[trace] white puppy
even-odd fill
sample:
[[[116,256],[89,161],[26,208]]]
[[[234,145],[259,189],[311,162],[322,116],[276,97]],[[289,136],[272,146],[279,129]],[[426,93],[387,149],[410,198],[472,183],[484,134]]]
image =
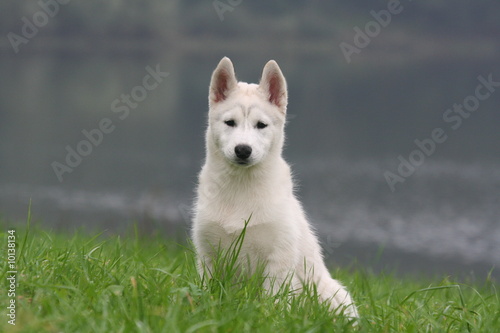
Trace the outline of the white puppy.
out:
[[[272,60],[265,65],[259,85],[237,82],[232,63],[226,56],[220,62],[213,73],[209,90],[209,107],[208,128],[206,132],[206,160],[199,176],[192,237],[197,253],[200,274],[212,271],[214,253],[219,248],[228,249],[245,226],[245,221],[249,221],[239,257],[242,264],[249,264],[250,270],[260,262],[265,263],[265,288],[273,294],[284,281],[291,281],[293,288],[299,289],[305,283],[314,283],[321,300],[330,302],[332,311],[342,312],[348,317],[358,317],[357,310],[349,294],[342,285],[331,277],[324,263],[319,242],[307,220],[300,203],[295,196],[290,169],[282,157],[287,99],[286,81],[277,63]]]

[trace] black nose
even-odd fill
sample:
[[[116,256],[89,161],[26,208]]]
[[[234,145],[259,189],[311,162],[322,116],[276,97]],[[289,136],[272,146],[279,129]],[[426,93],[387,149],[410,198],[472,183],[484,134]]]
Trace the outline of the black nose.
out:
[[[244,160],[251,156],[252,150],[253,149],[249,146],[244,144],[240,144],[235,147],[235,153],[238,158]]]

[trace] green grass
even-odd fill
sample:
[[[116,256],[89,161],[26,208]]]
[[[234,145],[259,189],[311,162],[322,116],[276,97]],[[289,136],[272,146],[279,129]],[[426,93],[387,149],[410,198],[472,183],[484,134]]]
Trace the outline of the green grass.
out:
[[[257,275],[246,280],[230,278],[230,274],[222,275],[204,285],[196,272],[194,255],[191,249],[158,237],[120,236],[89,236],[83,233],[68,235],[29,228],[17,229],[16,241],[17,286],[16,291],[16,326],[8,324],[7,309],[10,299],[2,287],[7,286],[6,274],[8,270],[6,256],[2,256],[1,270],[2,290],[0,297],[0,332],[280,332],[498,332],[500,327],[500,302],[495,283],[486,280],[480,285],[468,285],[451,282],[447,279],[435,280],[400,279],[393,276],[360,271],[334,270],[333,275],[347,285],[358,305],[361,318],[356,328],[345,318],[332,315],[326,307],[315,300],[313,289],[292,298],[287,297],[287,290],[283,290],[275,296],[267,296],[260,288],[261,279]],[[9,228],[4,221],[0,238],[0,250],[5,254],[8,246],[7,232]],[[221,271],[234,269],[229,252],[221,256]]]

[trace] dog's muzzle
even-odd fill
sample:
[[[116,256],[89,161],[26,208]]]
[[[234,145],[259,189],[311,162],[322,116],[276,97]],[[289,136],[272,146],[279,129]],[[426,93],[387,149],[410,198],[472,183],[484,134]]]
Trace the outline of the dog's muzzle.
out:
[[[237,160],[236,162],[241,165],[245,165],[249,163],[248,159],[251,155],[252,151],[252,148],[248,145],[243,144],[239,144],[234,149]]]

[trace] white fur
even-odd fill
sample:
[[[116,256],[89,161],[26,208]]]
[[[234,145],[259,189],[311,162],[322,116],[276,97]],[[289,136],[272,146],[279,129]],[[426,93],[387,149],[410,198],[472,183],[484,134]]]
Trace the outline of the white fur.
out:
[[[318,240],[307,220],[300,203],[295,197],[290,168],[281,155],[284,139],[284,132],[287,98],[286,82],[276,62],[272,60],[265,65],[259,85],[237,82],[231,61],[225,57],[220,62],[212,76],[209,94],[209,119],[206,134],[206,160],[199,176],[192,237],[197,253],[200,274],[211,271],[211,264],[215,249],[219,247],[228,248],[244,227],[244,222],[250,218],[240,255],[254,267],[257,262],[265,262],[266,289],[274,293],[281,283],[290,278],[293,287],[299,290],[303,283],[315,283],[321,301],[330,301],[332,311],[343,311],[348,317],[359,317],[356,308],[348,292],[338,281],[332,279],[324,263]],[[236,156],[235,147],[242,144],[252,147],[252,153],[244,163]],[[268,126],[264,128],[257,128],[258,121]],[[227,125],[226,121],[234,121],[234,126]]]

